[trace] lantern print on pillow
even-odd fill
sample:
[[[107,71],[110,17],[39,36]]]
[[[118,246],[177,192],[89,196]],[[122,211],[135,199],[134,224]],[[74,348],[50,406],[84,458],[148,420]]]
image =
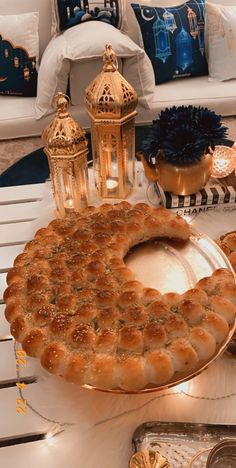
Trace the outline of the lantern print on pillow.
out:
[[[37,74],[39,50],[38,23],[40,15],[36,12],[17,15],[12,15],[0,16],[0,95],[35,97],[37,92]]]
[[[204,75],[208,73],[207,63],[205,56],[204,25],[205,26],[205,0],[191,0],[180,5],[166,8],[151,6],[146,6],[133,3],[131,4],[139,24],[143,40],[144,48],[151,61],[154,70],[156,85],[177,78]]]

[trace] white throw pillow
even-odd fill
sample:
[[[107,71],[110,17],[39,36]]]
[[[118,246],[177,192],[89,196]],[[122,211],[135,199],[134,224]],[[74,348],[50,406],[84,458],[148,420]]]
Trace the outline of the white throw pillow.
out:
[[[51,104],[54,96],[57,91],[65,92],[69,73],[72,63],[79,62],[81,73],[83,73],[82,66],[85,61],[87,71],[88,61],[91,62],[91,79],[95,78],[93,71],[93,60],[100,58],[102,67],[102,58],[106,43],[110,42],[118,58],[124,59],[125,67],[124,77],[134,85],[141,103],[146,106],[151,105],[152,96],[154,91],[154,77],[151,64],[144,51],[128,37],[112,26],[101,22],[96,22],[96,29],[93,22],[88,22],[66,30],[63,34],[52,39],[44,53],[39,70],[38,89],[36,104],[36,116],[38,119],[53,111]],[[76,83],[71,83],[72,90],[76,85],[82,94],[84,92],[83,79],[79,83],[77,74],[72,74],[71,79],[76,75]]]
[[[66,56],[67,44],[65,36],[63,34],[51,39],[43,54],[39,68],[38,79],[38,83],[36,103],[35,102],[36,119],[39,119],[44,116],[53,112],[52,101],[55,94],[59,91],[65,93],[67,89],[68,79],[70,68],[70,63]]]
[[[33,12],[17,15],[0,15],[0,94],[26,96],[35,96],[37,87],[37,74],[39,54],[39,37],[38,32],[39,16],[39,12]]]
[[[210,77],[222,81],[236,78],[236,6],[226,6],[217,4],[207,3],[206,6],[206,32],[207,50],[208,68]]]

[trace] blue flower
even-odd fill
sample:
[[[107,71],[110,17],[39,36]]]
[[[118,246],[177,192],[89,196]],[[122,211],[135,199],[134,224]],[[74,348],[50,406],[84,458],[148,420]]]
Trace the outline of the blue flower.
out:
[[[152,127],[146,139],[143,143],[142,148],[145,156],[148,162],[152,162],[157,158],[161,158],[170,163],[176,165],[182,165],[188,163],[192,163],[200,160],[203,155],[207,152],[210,146],[214,150],[215,143],[219,144],[226,136],[227,132],[227,128],[221,125],[221,116],[206,108],[200,107],[195,107],[191,106],[181,106],[168,108],[161,112],[158,119],[154,120]]]

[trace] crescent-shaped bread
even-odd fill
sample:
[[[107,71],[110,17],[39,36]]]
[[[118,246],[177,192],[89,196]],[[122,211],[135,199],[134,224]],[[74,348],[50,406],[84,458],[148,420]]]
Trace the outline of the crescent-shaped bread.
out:
[[[54,219],[48,226],[37,231],[33,240],[27,243],[22,254],[15,259],[14,266],[7,275],[8,287],[4,294],[6,319],[11,323],[11,333],[22,346],[28,355],[39,358],[43,367],[49,372],[62,376],[69,381],[82,385],[87,384],[103,389],[121,389],[127,391],[135,391],[152,386],[164,385],[193,373],[211,359],[228,336],[229,332],[234,325],[236,313],[236,288],[233,274],[225,269],[216,270],[210,277],[201,279],[194,288],[182,294],[172,293],[161,294],[158,290],[144,287],[125,264],[123,259],[131,247],[152,238],[159,237],[174,238],[186,243],[190,235],[189,225],[182,219],[161,208],[153,208],[144,203],[133,205],[125,201],[114,205],[104,204],[99,207],[89,207],[80,213],[68,215],[65,219]]]
[[[217,243],[224,252],[228,258],[235,272],[236,272],[236,231],[232,231],[224,234],[220,238],[216,240]]]

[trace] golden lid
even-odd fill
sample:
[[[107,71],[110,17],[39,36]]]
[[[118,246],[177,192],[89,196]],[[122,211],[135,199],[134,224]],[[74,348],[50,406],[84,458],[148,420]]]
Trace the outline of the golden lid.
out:
[[[136,109],[138,100],[136,91],[118,71],[118,65],[116,55],[110,44],[106,44],[103,56],[103,69],[88,86],[85,91],[85,102],[90,116],[96,119],[122,119],[132,115],[136,115]]]
[[[70,101],[68,96],[58,91],[53,100],[53,104],[57,111],[55,116],[49,124],[42,133],[42,139],[47,148],[49,148],[52,152],[54,149],[58,152],[59,148],[66,150],[67,154],[72,154],[78,151],[87,147],[88,143],[85,132],[82,128],[69,114],[68,110]]]

